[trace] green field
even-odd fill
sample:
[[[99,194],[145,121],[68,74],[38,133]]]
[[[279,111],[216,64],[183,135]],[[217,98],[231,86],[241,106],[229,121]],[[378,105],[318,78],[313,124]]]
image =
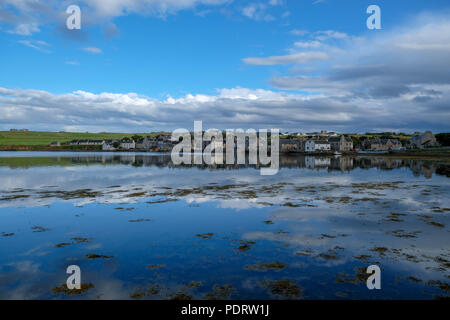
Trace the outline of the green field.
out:
[[[120,139],[124,137],[130,137],[137,133],[85,133],[63,132],[46,132],[34,131],[22,132],[0,131],[0,146],[27,146],[48,145],[52,142],[57,141],[61,143],[70,141],[76,139],[92,139],[96,140],[109,139]],[[153,134],[139,133],[136,135],[144,136]]]

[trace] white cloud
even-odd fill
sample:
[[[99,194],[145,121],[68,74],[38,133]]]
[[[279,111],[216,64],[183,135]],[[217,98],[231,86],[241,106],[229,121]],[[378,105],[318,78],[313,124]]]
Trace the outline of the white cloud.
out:
[[[52,52],[45,47],[50,47],[50,44],[44,41],[36,40],[19,40],[18,42],[26,46],[45,53],[50,53]]]
[[[258,57],[254,57],[244,58],[243,62],[250,65],[263,65],[267,66],[271,65],[290,64],[295,63],[299,64],[308,62],[314,60],[325,60],[329,59],[328,53],[320,52],[314,52],[303,52],[295,53],[287,55],[280,56]]]
[[[428,99],[437,101],[438,95],[430,93],[446,91],[450,81],[450,76],[447,71],[450,67],[449,53],[450,49],[450,24],[448,17],[430,16],[426,19],[421,17],[405,27],[396,29],[390,32],[365,38],[357,38],[332,31],[321,31],[313,34],[320,36],[324,35],[331,38],[344,39],[344,45],[338,48],[325,45],[320,49],[330,54],[330,66],[321,69],[318,75],[313,77],[308,77],[304,75],[290,76],[278,76],[272,79],[272,83],[279,88],[311,91],[344,95],[356,95],[370,98],[405,97],[409,96],[417,102]],[[296,47],[307,47],[309,42],[297,42]]]
[[[25,36],[31,35],[31,34],[36,32],[40,32],[40,30],[37,25],[38,24],[32,23],[28,23],[30,24],[25,23],[17,25],[13,30],[7,31],[10,33],[21,35],[27,35]]]
[[[154,14],[164,16],[168,14],[176,13],[177,11],[194,8],[201,5],[215,6],[228,2],[228,0],[128,0],[124,1],[120,0],[82,0],[82,2],[93,10],[97,16],[104,17],[116,17],[132,13],[143,14]]]
[[[318,31],[314,33],[316,39],[321,41],[326,40],[331,38],[338,39],[345,39],[349,37],[346,33],[336,31],[332,30],[321,30],[323,31]]]
[[[294,29],[289,32],[292,34],[298,36],[303,36],[308,34],[310,32],[306,30]]]
[[[271,21],[275,19],[272,15],[267,13],[267,10],[268,6],[264,3],[251,3],[242,9],[242,14],[248,18],[255,20],[260,20]]]
[[[419,51],[432,51],[436,50],[443,51],[450,51],[450,23],[439,17],[431,17],[427,18],[434,21],[427,20],[422,22],[419,27],[417,27],[412,30],[404,29],[400,30],[397,34],[391,35],[389,40],[391,45],[400,49]]]
[[[283,4],[283,1],[281,0],[269,0],[269,4],[272,6],[278,6]]]
[[[132,14],[157,16],[164,18],[171,14],[175,14],[182,10],[194,9],[201,6],[213,7],[230,2],[230,0],[81,0],[77,3],[82,9],[84,25],[104,23],[108,23],[112,19],[116,17]],[[51,23],[59,22],[66,18],[65,11],[68,5],[73,3],[66,1],[60,1],[52,0],[48,1],[36,0],[2,0],[0,3],[0,11],[1,23],[14,27],[7,32],[23,35],[31,35],[32,33],[39,32],[39,26]]]
[[[85,51],[93,54],[98,54],[102,53],[102,50],[100,48],[94,47],[87,47],[82,49]]]
[[[293,43],[295,44],[293,45],[300,48],[316,48],[322,45],[322,43],[318,41],[305,41],[303,42],[301,41]]]
[[[127,131],[172,130],[176,128],[192,128],[194,120],[203,120],[206,126],[224,129],[229,128],[268,128],[272,127],[285,128],[327,128],[336,130],[365,132],[375,128],[396,128],[407,131],[427,129],[439,130],[448,127],[449,110],[442,111],[439,104],[418,104],[409,97],[388,98],[375,100],[356,96],[351,97],[321,94],[312,96],[259,89],[238,88],[220,89],[216,95],[190,94],[177,98],[169,97],[163,101],[134,93],[123,94],[106,92],[98,94],[82,91],[63,94],[55,94],[40,90],[25,90],[0,88],[0,128],[23,127],[31,129],[93,131]],[[445,88],[439,88],[444,102],[450,101],[450,85]]]

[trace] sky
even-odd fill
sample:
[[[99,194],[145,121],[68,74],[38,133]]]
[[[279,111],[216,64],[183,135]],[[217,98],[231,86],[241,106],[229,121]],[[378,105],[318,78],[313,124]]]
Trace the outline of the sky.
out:
[[[147,132],[183,128],[192,129],[194,120],[202,120],[204,129],[277,128],[283,131],[298,132],[325,130],[341,132],[361,132],[386,131],[409,132],[421,131],[450,132],[450,3],[446,0],[415,1],[351,0],[84,0],[77,1],[0,0],[0,130],[19,128],[50,131],[129,132]],[[81,10],[81,30],[68,30],[66,8],[77,4]],[[370,15],[366,11],[369,5],[378,5],[381,12],[381,29],[368,29],[366,22]]]

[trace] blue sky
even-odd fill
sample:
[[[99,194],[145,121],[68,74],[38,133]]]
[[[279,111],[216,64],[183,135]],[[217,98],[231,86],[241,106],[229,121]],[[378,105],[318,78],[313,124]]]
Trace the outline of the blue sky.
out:
[[[410,131],[430,129],[440,131],[448,129],[449,114],[447,100],[449,78],[442,74],[446,66],[427,65],[430,58],[443,63],[449,48],[435,45],[449,40],[449,1],[416,1],[258,0],[252,1],[202,0],[118,0],[50,1],[28,0],[1,0],[0,5],[0,106],[6,115],[0,122],[0,129],[21,126],[36,129],[110,131],[126,129],[136,131],[191,127],[193,120],[205,120],[207,126],[226,127],[261,127],[274,126],[293,131],[320,129],[344,131],[397,130]],[[79,4],[82,14],[82,30],[65,29],[66,9],[69,4]],[[366,26],[366,7],[376,3],[381,9],[382,30],[368,30]],[[361,82],[360,73],[378,65],[379,75]],[[414,33],[432,42],[428,47],[417,48]],[[399,120],[399,108],[410,111],[408,117]],[[420,112],[433,115],[428,118],[421,116]],[[368,116],[367,124],[360,122]],[[388,74],[397,67],[396,74]]]

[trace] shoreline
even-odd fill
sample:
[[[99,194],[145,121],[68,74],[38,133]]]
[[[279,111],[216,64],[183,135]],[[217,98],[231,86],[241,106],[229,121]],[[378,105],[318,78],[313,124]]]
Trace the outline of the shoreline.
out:
[[[421,158],[426,159],[435,158],[443,160],[450,160],[450,150],[442,150],[426,151],[422,150],[414,151],[400,151],[364,153],[354,152],[343,152],[337,156],[332,152],[280,152],[280,154],[287,156],[323,156],[328,157],[333,156],[340,157],[338,156],[371,157],[409,158]],[[169,151],[138,150],[102,150],[100,146],[81,146],[61,147],[39,146],[0,146],[0,152],[78,152],[82,153],[89,152],[96,152],[113,153],[117,152],[124,153],[132,153],[136,152],[143,153],[166,153]]]

